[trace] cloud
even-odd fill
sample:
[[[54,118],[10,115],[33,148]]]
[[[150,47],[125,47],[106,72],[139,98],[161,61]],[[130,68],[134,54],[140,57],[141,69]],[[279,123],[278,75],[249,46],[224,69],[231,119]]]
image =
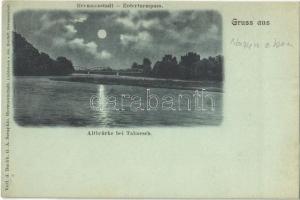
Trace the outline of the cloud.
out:
[[[76,34],[78,32],[74,25],[69,15],[65,16],[55,15],[55,13],[48,12],[43,14],[42,14],[34,26],[38,26],[39,28],[33,32],[33,33],[38,40],[56,40],[55,44],[62,41],[57,41],[58,38],[61,38],[58,40],[62,40],[62,38],[67,38],[72,39]]]
[[[82,14],[76,13],[78,14],[73,14],[73,20],[71,20],[75,23],[80,23],[84,22],[88,19],[88,15],[84,14]]]
[[[136,30],[134,31],[145,29],[145,30],[153,28],[161,28],[160,22],[158,18],[154,18],[146,19],[145,18],[144,14],[141,12],[129,12],[131,13],[127,13],[126,16],[120,16],[116,18],[115,22],[120,24],[124,27],[130,30]]]
[[[218,26],[217,26],[214,24],[212,24],[208,30],[207,33],[210,37],[211,35],[211,38],[218,39],[219,38],[219,34],[220,30],[219,30]]]
[[[85,43],[83,38],[76,38],[68,42],[70,48],[75,49],[80,49],[88,53],[95,55],[97,55],[97,50],[98,46],[97,45],[95,42],[91,42]]]
[[[107,51],[105,50],[101,50],[103,51],[98,52],[98,46],[94,41],[85,43],[84,39],[82,38],[76,38],[68,42],[69,47],[72,49],[82,50],[84,52],[94,56],[94,58],[99,59],[107,59],[111,58],[112,55]]]
[[[158,29],[156,28],[161,28],[161,25],[158,19],[156,18],[157,19],[147,20],[141,20],[140,23],[140,27],[147,29],[155,28]]]
[[[120,37],[121,44],[125,46],[131,45],[140,46],[140,47],[145,46],[150,43],[153,39],[151,35],[146,31],[142,31],[135,35],[125,34],[121,34]]]
[[[66,45],[66,39],[61,37],[55,37],[54,39],[53,37],[52,43],[53,41],[53,45],[58,47],[62,47]]]
[[[118,18],[117,17],[116,22],[121,24],[125,27],[131,29],[135,29],[135,30],[137,29],[137,25],[134,23],[133,22],[130,18]]]
[[[66,34],[66,37],[70,37],[74,36],[77,32],[77,31],[74,26],[75,25],[72,25],[68,24],[70,25],[65,25],[65,27],[67,31],[65,34]]]
[[[107,52],[109,51],[104,50],[99,53],[101,54],[98,54],[99,58],[102,59],[110,59],[112,57],[111,53]]]
[[[39,50],[46,52],[54,58],[60,56],[64,56],[70,59],[77,66],[87,67],[92,66],[110,66],[114,67],[125,68],[145,57],[149,58],[153,63],[160,59],[164,54],[171,54],[178,57],[190,51],[198,52],[203,57],[213,56],[222,52],[222,20],[221,15],[214,11],[204,10],[190,10],[182,11],[178,10],[146,11],[131,10],[107,11],[79,11],[57,10],[26,10],[14,13],[14,27],[16,31],[20,33]],[[102,40],[98,39],[97,32],[100,28],[106,30],[109,36]]]
[[[42,15],[40,19],[40,23],[41,27],[40,28],[37,32],[37,34],[39,34],[43,32],[47,32],[48,30],[60,28],[61,29],[64,25],[67,22],[65,18],[59,18],[54,20],[50,18],[52,17],[47,13],[43,15]]]

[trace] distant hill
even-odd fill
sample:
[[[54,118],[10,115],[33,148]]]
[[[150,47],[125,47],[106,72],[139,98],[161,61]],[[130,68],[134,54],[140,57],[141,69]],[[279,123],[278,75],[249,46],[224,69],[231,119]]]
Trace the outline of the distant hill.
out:
[[[74,69],[73,65],[71,61],[64,57],[59,57],[55,60],[53,59],[47,54],[43,52],[40,52],[31,44],[20,34],[13,32],[13,46],[14,66],[13,71],[14,75],[21,76],[27,76],[25,75],[34,76],[39,76],[62,75],[67,75],[73,73]]]

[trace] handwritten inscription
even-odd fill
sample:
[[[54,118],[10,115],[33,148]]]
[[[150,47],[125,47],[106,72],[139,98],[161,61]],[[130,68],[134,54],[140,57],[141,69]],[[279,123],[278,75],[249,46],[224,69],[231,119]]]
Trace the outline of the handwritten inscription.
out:
[[[238,38],[232,38],[230,42],[231,45],[242,48],[247,49],[256,49],[263,48],[267,49],[274,48],[293,47],[293,46],[289,41],[285,41],[277,39],[273,39],[272,41],[267,41],[263,42],[253,41],[242,40]]]

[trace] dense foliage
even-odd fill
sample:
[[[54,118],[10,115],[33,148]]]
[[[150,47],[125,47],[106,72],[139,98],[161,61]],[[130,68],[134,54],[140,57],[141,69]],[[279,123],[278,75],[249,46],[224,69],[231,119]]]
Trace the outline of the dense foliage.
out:
[[[64,57],[59,57],[55,60],[51,58],[48,54],[41,52],[41,53],[34,47],[30,43],[26,41],[26,39],[19,34],[15,32],[13,34],[13,40],[14,38],[13,44],[14,50],[13,48],[14,64],[14,75],[20,75],[18,76],[29,75],[33,76],[40,75],[65,75],[73,73],[74,69],[73,65],[71,61]]]
[[[150,59],[144,57],[142,65],[135,62],[132,64],[131,68],[123,70],[114,70],[109,67],[104,68],[100,70],[82,70],[77,72],[87,73],[116,74],[118,71],[120,75],[139,76],[174,79],[191,80],[202,80],[223,81],[223,56],[219,55],[214,57],[205,58],[201,59],[199,54],[192,52],[188,52],[187,54],[181,57],[179,63],[174,55],[166,55],[152,66]],[[30,76],[38,75],[66,75],[74,72],[74,68],[71,61],[64,57],[59,57],[55,60],[51,58],[48,54],[41,52],[41,53],[34,47],[23,37],[19,34],[14,32],[14,75],[32,75]]]
[[[151,69],[151,63],[149,59],[145,58],[143,64],[139,65],[137,63],[133,63],[131,69],[139,70],[141,72],[146,76],[150,76],[160,78],[178,79],[189,80],[206,80],[223,81],[223,57],[220,55],[213,57],[206,58],[200,59],[200,55],[194,52],[190,52],[183,56],[178,64],[177,58],[171,55],[165,55],[161,61],[157,61]]]

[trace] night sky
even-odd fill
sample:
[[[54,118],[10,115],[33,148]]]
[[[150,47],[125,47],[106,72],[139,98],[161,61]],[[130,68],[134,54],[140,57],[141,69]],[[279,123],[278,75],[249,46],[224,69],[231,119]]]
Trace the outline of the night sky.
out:
[[[47,53],[53,58],[60,56],[64,56],[71,60],[75,66],[80,66],[80,68],[110,67],[116,69],[122,69],[129,68],[133,62],[142,63],[143,58],[147,57],[154,63],[162,58],[166,54],[171,54],[176,56],[179,62],[180,56],[190,51],[198,52],[202,57],[214,56],[222,53],[222,18],[217,12],[213,11],[122,11],[115,11],[109,12],[105,11],[87,12],[55,11],[41,11],[27,10],[19,12],[14,15],[14,25],[15,31],[21,34],[35,47],[40,51]]]

